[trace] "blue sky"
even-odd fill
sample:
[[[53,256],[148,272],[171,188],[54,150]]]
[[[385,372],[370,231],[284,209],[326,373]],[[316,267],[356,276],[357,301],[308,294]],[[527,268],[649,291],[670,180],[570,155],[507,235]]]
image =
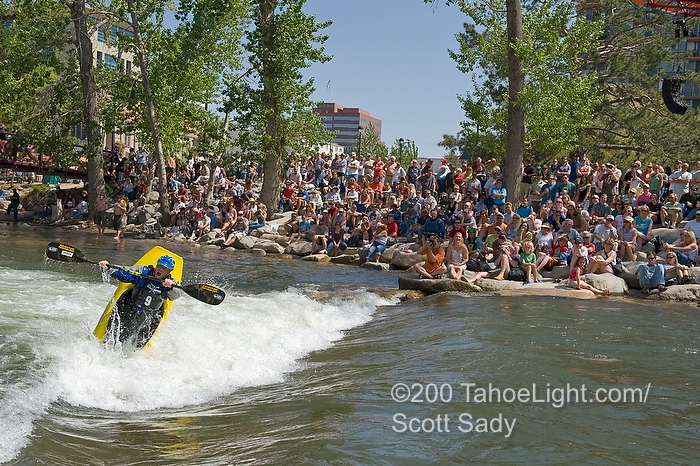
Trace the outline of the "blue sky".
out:
[[[421,157],[440,157],[445,151],[437,145],[444,134],[455,134],[459,131],[463,113],[456,95],[466,93],[471,87],[471,79],[457,70],[447,51],[457,49],[455,34],[461,30],[466,17],[454,6],[446,6],[442,0],[435,11],[421,0],[306,0],[305,12],[316,15],[318,21],[333,20],[333,24],[324,30],[330,37],[326,43],[326,52],[334,58],[327,63],[315,65],[305,71],[305,76],[314,78],[317,91],[313,94],[312,99],[334,102],[347,107],[361,107],[382,121],[382,140],[390,147],[397,138],[415,140]],[[325,88],[330,79],[330,89]]]

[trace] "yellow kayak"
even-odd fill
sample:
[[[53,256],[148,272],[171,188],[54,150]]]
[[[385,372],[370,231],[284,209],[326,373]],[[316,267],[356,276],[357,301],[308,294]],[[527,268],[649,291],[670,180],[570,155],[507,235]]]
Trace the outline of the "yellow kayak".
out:
[[[119,308],[120,299],[130,297],[124,294],[133,288],[135,284],[120,282],[111,300],[107,305],[93,333],[97,339],[103,343],[124,341],[130,339],[136,348],[149,349],[154,338],[162,324],[166,319],[175,301],[166,299],[162,308],[162,315],[149,316],[149,322],[135,322],[133,316],[119,312],[113,313],[115,305]],[[171,278],[181,283],[184,263],[182,257],[160,246],[155,246],[138,260],[134,265],[138,267],[149,266],[154,266],[160,257],[164,255],[171,255],[175,260],[175,267],[171,273]],[[144,314],[139,314],[143,320]],[[133,320],[121,322],[125,319]]]

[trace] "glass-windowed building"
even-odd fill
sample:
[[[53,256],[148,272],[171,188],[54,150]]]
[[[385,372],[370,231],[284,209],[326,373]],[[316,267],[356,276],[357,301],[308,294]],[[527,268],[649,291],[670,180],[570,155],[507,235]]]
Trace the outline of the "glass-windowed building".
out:
[[[324,103],[312,110],[317,114],[322,116],[324,123],[329,130],[334,131],[336,135],[333,142],[339,145],[349,149],[357,146],[361,131],[364,133],[371,124],[381,140],[381,136],[382,120],[372,117],[368,111],[358,108],[350,108],[334,103]]]

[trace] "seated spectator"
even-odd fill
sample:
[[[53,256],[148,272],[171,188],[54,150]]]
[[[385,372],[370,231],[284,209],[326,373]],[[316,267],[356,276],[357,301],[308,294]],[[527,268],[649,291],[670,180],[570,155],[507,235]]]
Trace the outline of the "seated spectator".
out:
[[[370,247],[366,256],[366,262],[372,262],[372,258],[376,255],[376,260],[373,262],[379,262],[379,258],[384,250],[386,249],[388,236],[387,235],[387,227],[383,224],[379,224],[377,228],[374,233],[374,240]]]
[[[326,251],[325,250],[327,246],[330,234],[330,229],[325,219],[319,219],[318,223],[312,226],[307,237],[312,243],[311,255],[315,253],[317,243],[320,247],[320,250]]]
[[[671,252],[676,255],[679,263],[686,266],[692,266],[697,264],[698,256],[698,246],[696,242],[695,234],[691,231],[685,229],[680,231],[680,238],[672,244],[665,242],[662,245],[666,252]]]
[[[483,257],[484,249],[484,244],[482,240],[477,236],[477,229],[474,227],[469,227],[466,240],[463,241],[465,245],[469,251],[469,257],[474,258]]]
[[[637,249],[641,250],[642,246],[648,243],[652,238],[652,233],[653,221],[650,216],[648,207],[644,206],[638,207],[638,215],[634,219],[635,228],[637,229]]]
[[[614,227],[614,216],[609,215],[605,218],[605,222],[597,225],[594,230],[593,235],[596,246],[602,248],[602,244],[608,239],[613,240],[617,240],[618,236],[617,230]]]
[[[623,226],[618,231],[618,235],[620,240],[619,245],[619,260],[626,261],[634,260],[637,244],[638,231],[634,227],[634,219],[626,215],[623,220]]]
[[[671,193],[668,197],[668,202],[661,207],[661,217],[662,223],[664,227],[672,228],[676,228],[676,224],[682,217],[682,205],[679,201],[675,193]]]
[[[662,292],[666,290],[664,271],[664,267],[660,264],[656,264],[656,256],[654,252],[649,252],[647,255],[647,263],[639,266],[636,272],[643,293],[648,294],[650,290],[657,289]]]
[[[690,278],[688,275],[688,267],[678,263],[678,260],[675,254],[671,252],[666,252],[666,263],[664,266],[664,274],[665,284],[668,286],[675,284],[686,284],[690,282]]]
[[[585,273],[586,262],[584,257],[579,257],[576,263],[572,269],[569,275],[569,283],[571,287],[578,290],[583,289],[589,290],[598,295],[606,296],[610,294],[610,290],[606,289],[604,290],[600,290],[581,280],[581,276]]]
[[[430,235],[423,246],[416,253],[427,256],[424,264],[418,263],[413,266],[413,270],[418,273],[421,278],[436,279],[442,278],[442,276],[447,270],[443,263],[445,255],[445,251],[441,247],[441,240],[435,235]]]
[[[493,266],[499,270],[498,274],[494,277],[497,280],[505,280],[509,275],[511,267],[517,267],[520,259],[515,250],[511,242],[507,241],[507,236],[503,233],[501,233],[496,242],[493,243]]]
[[[458,231],[453,236],[447,249],[445,262],[447,263],[447,268],[450,278],[457,280],[460,280],[466,268],[466,264],[470,256],[470,252],[466,246],[464,245],[462,233]]]
[[[617,260],[617,255],[615,251],[615,242],[611,239],[603,241],[603,249],[590,258],[588,271],[595,274],[614,273],[613,266]]]
[[[82,200],[76,207],[76,208],[72,210],[72,219],[76,221],[79,217],[83,216],[84,219],[86,219],[89,211],[88,202],[84,200]]]

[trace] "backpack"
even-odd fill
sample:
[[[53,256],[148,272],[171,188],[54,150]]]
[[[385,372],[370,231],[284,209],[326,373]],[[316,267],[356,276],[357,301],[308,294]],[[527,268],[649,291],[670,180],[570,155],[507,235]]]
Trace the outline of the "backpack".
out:
[[[515,268],[511,268],[508,276],[508,280],[517,281],[525,281],[526,277],[525,270],[520,267],[513,267]]]

